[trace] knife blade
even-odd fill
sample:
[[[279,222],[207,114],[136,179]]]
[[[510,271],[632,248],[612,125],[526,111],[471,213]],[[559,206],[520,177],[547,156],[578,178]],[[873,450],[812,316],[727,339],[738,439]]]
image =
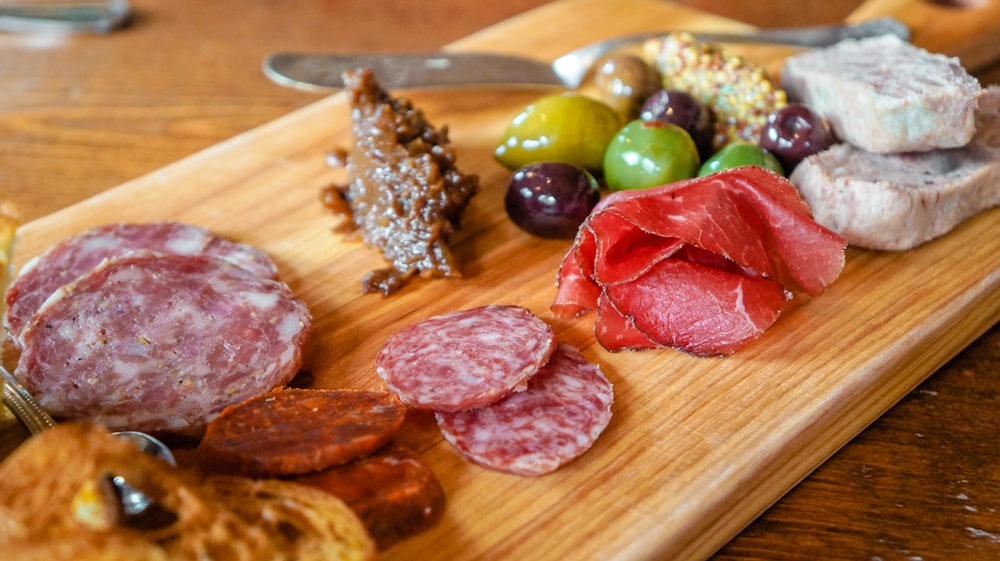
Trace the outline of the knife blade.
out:
[[[370,68],[385,88],[425,88],[429,87],[505,85],[578,87],[585,73],[596,60],[612,50],[672,33],[666,30],[613,38],[580,48],[560,57],[551,63],[526,57],[493,53],[437,51],[417,53],[362,54],[324,54],[281,52],[269,54],[262,63],[262,72],[277,84],[305,90],[321,91],[344,88],[342,73],[360,68]],[[763,29],[735,33],[719,32],[689,32],[699,41],[713,43],[741,43],[778,44],[805,47],[819,47],[831,45],[845,39],[869,37],[890,33],[908,41],[909,31],[904,24],[891,17],[857,23],[789,28]]]
[[[360,68],[371,68],[382,85],[388,89],[457,86],[477,86],[511,84],[565,86],[548,63],[524,57],[476,52],[439,52],[347,55],[290,53],[280,52],[267,55],[262,66],[263,73],[277,84],[302,89],[326,90],[344,88],[342,73]]]

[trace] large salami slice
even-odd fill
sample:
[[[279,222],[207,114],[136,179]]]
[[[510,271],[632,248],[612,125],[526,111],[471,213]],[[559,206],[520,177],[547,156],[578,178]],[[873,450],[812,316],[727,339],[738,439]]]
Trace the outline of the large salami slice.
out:
[[[545,366],[529,380],[527,389],[486,407],[467,411],[434,413],[437,423],[445,438],[471,461],[486,468],[517,475],[536,476],[551,472],[587,451],[607,426],[612,416],[613,387],[597,365],[590,362],[574,347],[562,342]]]
[[[375,451],[387,443],[402,425],[406,411],[405,407],[392,393],[355,390],[288,389],[265,394],[228,408],[210,422],[197,449],[200,461],[214,470],[255,477],[294,475],[317,471],[346,463]]]
[[[439,411],[454,411],[484,406],[523,388],[525,381],[547,362],[556,346],[555,336],[550,326],[525,308],[509,305],[499,305],[474,308],[444,314],[411,324],[390,336],[379,352],[376,361],[377,373],[403,402],[415,408]]]
[[[53,415],[60,418],[91,419],[113,429],[133,429],[173,435],[199,436],[207,422],[227,407],[287,383],[301,366],[302,348],[312,329],[309,311],[283,283],[258,276],[216,257],[139,252],[107,260],[57,291],[42,306],[22,331],[23,348],[15,374]]]
[[[20,333],[24,326],[45,300],[61,286],[70,282],[98,265],[101,261],[137,250],[146,250],[183,255],[207,255],[222,258],[265,278],[275,278],[278,270],[272,260],[261,251],[251,246],[226,240],[201,227],[173,222],[152,223],[116,223],[99,226],[62,240],[25,265],[12,283],[5,296],[8,308],[4,320],[10,337],[16,346],[21,346]]]

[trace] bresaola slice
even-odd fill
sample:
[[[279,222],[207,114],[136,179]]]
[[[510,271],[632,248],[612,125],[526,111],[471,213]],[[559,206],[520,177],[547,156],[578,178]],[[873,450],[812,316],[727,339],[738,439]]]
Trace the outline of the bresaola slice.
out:
[[[439,411],[454,411],[484,406],[523,388],[526,380],[548,361],[557,344],[550,326],[526,309],[518,306],[485,306],[440,315],[409,325],[391,336],[379,352],[376,361],[377,373],[405,404],[415,408]]]
[[[551,310],[559,317],[575,317],[596,309],[595,333],[602,346],[613,351],[671,346],[699,356],[730,355],[763,333],[776,319],[795,290],[818,296],[838,275],[844,266],[846,239],[816,223],[794,186],[781,176],[758,167],[744,167],[645,190],[617,192],[605,198],[581,226],[576,239],[559,270],[556,295]]]
[[[786,301],[785,289],[778,283],[769,279],[729,272],[679,259],[665,259],[658,262],[649,272],[632,282],[609,285],[604,291],[611,309],[604,311],[612,321],[628,321],[637,332],[630,335],[634,340],[626,346],[634,350],[658,346],[679,348],[700,356],[732,353],[746,342],[759,336],[776,320]],[[614,346],[614,341],[601,340],[599,332],[599,342],[607,348]],[[643,347],[641,336],[654,344]],[[622,318],[613,318],[616,311]]]

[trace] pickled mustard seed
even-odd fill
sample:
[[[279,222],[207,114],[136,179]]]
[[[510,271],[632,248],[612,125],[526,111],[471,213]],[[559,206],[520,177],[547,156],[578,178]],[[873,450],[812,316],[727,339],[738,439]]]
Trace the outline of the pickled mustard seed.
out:
[[[646,56],[662,74],[664,88],[686,91],[700,101],[709,105],[715,113],[716,119],[715,149],[717,150],[730,141],[740,139],[757,142],[769,114],[787,104],[787,94],[774,83],[763,68],[739,56],[733,55],[716,45],[698,42],[690,33],[673,33],[665,37],[648,41],[644,46]]]

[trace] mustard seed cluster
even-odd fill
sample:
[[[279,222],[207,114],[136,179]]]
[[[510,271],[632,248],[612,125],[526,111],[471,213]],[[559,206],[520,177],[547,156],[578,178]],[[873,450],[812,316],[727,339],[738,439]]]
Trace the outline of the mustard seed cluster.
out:
[[[647,42],[644,46],[645,55],[663,76],[663,88],[685,91],[711,107],[716,117],[714,147],[717,150],[732,140],[741,139],[756,143],[770,113],[785,106],[787,99],[785,92],[771,80],[763,68],[716,45],[698,42],[690,33],[677,32]]]

